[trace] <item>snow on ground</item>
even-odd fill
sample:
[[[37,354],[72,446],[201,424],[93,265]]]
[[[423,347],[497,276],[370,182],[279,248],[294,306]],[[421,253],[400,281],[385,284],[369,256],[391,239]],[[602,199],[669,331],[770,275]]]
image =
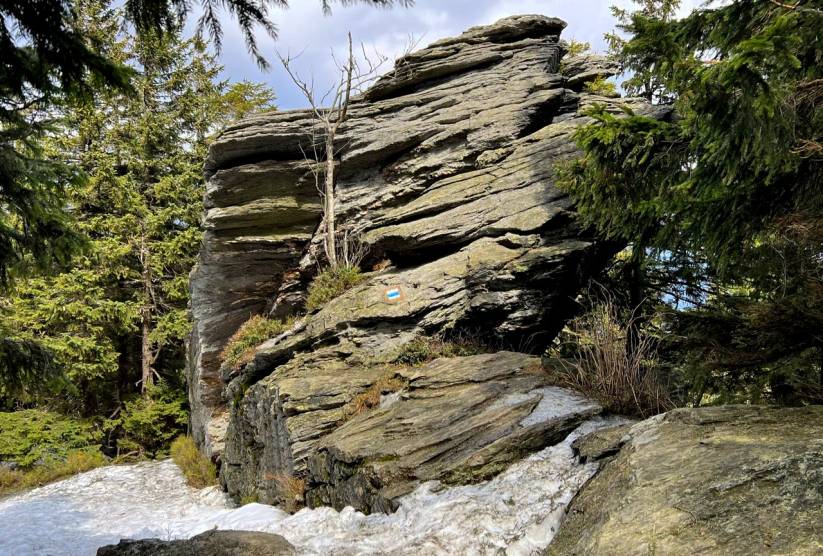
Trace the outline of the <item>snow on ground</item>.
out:
[[[0,501],[0,556],[92,556],[100,546],[117,542],[121,538],[186,538],[212,528],[254,530],[278,533],[287,538],[303,555],[438,554],[484,555],[488,554],[529,555],[549,545],[568,503],[582,484],[595,472],[595,465],[576,465],[570,446],[573,439],[589,431],[622,421],[598,418],[581,426],[565,441],[526,458],[487,483],[442,489],[436,482],[425,483],[403,498],[397,513],[365,515],[348,508],[340,512],[329,508],[305,509],[291,516],[272,506],[252,504],[233,509],[225,496],[213,488],[200,491],[187,487],[177,467],[169,461],[101,468]]]

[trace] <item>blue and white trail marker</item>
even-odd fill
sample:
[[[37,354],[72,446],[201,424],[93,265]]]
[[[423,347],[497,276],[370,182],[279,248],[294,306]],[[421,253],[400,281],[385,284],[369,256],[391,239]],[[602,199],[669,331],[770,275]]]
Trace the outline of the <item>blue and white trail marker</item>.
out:
[[[403,296],[401,289],[398,287],[393,287],[385,290],[385,299],[390,302],[397,302],[401,300]]]

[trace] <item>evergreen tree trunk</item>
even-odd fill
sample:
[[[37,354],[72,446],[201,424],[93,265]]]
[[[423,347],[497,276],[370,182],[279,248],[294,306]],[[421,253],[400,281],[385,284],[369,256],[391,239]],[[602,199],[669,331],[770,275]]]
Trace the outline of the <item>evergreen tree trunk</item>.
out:
[[[143,308],[142,326],[141,359],[141,390],[144,394],[153,383],[152,351],[149,336],[151,331],[150,326],[150,314],[147,306]]]
[[[141,237],[140,256],[144,304],[141,310],[141,391],[145,393],[154,381],[154,370],[153,366],[156,356],[150,337],[152,329],[153,300],[154,296],[149,252],[145,244],[145,237],[144,233]]]
[[[626,344],[626,352],[630,356],[634,353],[635,347],[639,344],[641,331],[640,330],[643,320],[643,277],[642,262],[634,258],[626,264],[624,271],[624,278],[626,282],[628,291],[628,306],[630,313],[629,324],[627,332]]]

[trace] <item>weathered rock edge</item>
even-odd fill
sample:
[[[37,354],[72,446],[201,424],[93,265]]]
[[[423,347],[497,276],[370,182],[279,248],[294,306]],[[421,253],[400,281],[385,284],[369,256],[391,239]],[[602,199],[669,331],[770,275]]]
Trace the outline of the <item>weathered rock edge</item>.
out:
[[[599,431],[576,442],[576,448],[588,459],[606,458],[601,470],[582,488],[569,507],[566,518],[546,554],[560,556],[665,554],[669,555],[722,554],[728,555],[775,554],[811,555],[823,552],[823,407],[783,408],[748,406],[727,406],[675,410],[626,428]]]

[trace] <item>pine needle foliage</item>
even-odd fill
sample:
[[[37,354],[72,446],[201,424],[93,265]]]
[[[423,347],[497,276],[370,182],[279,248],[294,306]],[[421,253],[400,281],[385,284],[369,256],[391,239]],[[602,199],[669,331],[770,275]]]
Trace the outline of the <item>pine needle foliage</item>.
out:
[[[710,2],[680,20],[675,18],[678,1],[643,0],[635,12],[617,8],[618,32],[610,35],[614,55],[631,77],[623,85],[629,94],[643,96],[656,105],[652,114],[614,113],[599,105],[589,111],[593,121],[575,134],[585,156],[560,170],[562,185],[576,201],[582,223],[598,230],[603,236],[631,244],[630,273],[636,301],[645,297],[680,308],[672,314],[669,326],[677,345],[663,349],[670,357],[687,357],[689,366],[705,378],[695,390],[697,404],[716,386],[735,383],[711,378],[730,375],[756,377],[763,390],[755,397],[731,397],[737,401],[823,399],[807,387],[803,398],[778,396],[779,384],[808,380],[808,370],[817,370],[819,386],[823,386],[823,322],[819,308],[823,302],[823,262],[819,229],[823,212],[823,44],[823,8],[811,1],[785,2],[742,0],[726,3]],[[700,329],[722,331],[721,336],[699,335]]]

